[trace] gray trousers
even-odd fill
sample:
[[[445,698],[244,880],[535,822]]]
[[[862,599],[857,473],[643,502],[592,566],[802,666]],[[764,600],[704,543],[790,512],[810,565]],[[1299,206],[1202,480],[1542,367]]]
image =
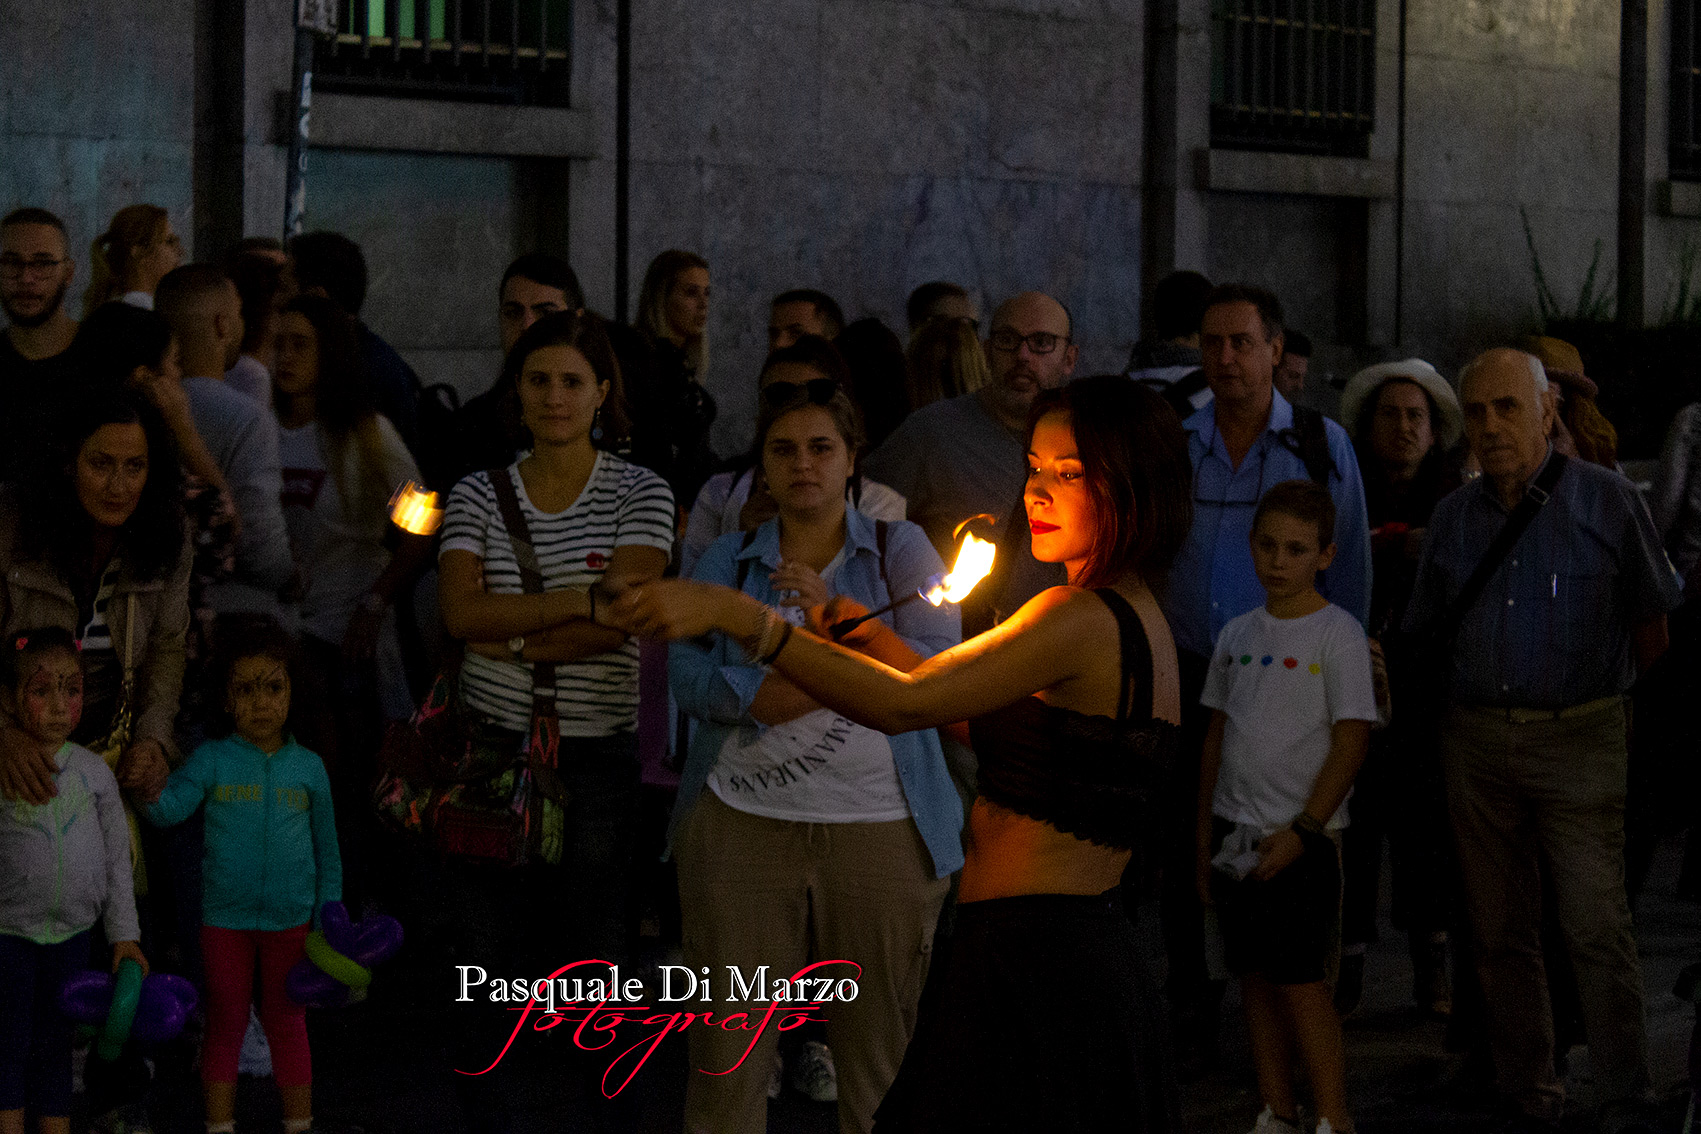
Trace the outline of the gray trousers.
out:
[[[1624,882],[1624,819],[1627,784],[1627,721],[1622,702],[1600,711],[1561,720],[1513,723],[1489,710],[1455,707],[1444,720],[1442,761],[1482,983],[1488,1006],[1491,1047],[1499,1089],[1528,1114],[1557,1119],[1563,1106],[1563,1087],[1554,1074],[1554,1034],[1541,945],[1541,863],[1550,870],[1558,921],[1576,973],[1592,1065],[1604,1101],[1641,1097],[1649,1092],[1643,988]]]

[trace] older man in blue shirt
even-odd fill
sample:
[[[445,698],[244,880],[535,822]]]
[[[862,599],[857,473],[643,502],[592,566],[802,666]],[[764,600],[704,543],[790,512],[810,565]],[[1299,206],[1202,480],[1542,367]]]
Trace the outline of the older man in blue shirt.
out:
[[[1551,878],[1559,922],[1577,978],[1595,1080],[1608,1104],[1633,1108],[1645,1102],[1649,1089],[1642,985],[1624,883],[1624,813],[1627,783],[1626,692],[1666,647],[1666,615],[1679,601],[1679,587],[1645,507],[1631,484],[1615,471],[1574,459],[1565,463],[1546,500],[1463,618],[1448,669],[1452,706],[1442,722],[1442,762],[1490,1023],[1489,1036],[1500,1092],[1539,1129],[1558,1121],[1565,1098],[1554,1072],[1553,1034],[1541,941],[1542,863]],[[1432,517],[1405,628],[1422,632],[1448,611],[1498,532],[1554,456],[1547,439],[1554,412],[1540,361],[1520,351],[1496,349],[1474,360],[1460,375],[1466,436],[1485,474],[1441,500]]]
[[[1276,297],[1263,288],[1227,283],[1208,294],[1200,331],[1202,366],[1213,400],[1183,421],[1194,471],[1194,519],[1189,535],[1172,568],[1161,601],[1177,647],[1181,668],[1183,714],[1181,790],[1186,797],[1175,802],[1179,821],[1166,859],[1163,920],[1171,976],[1169,988],[1187,1058],[1209,1058],[1214,1047],[1220,985],[1207,981],[1204,968],[1203,919],[1187,864],[1193,858],[1191,820],[1198,761],[1210,713],[1198,705],[1216,636],[1228,621],[1263,604],[1266,596],[1253,568],[1250,539],[1255,509],[1265,490],[1287,479],[1319,479],[1331,493],[1336,506],[1336,559],[1319,581],[1324,596],[1366,623],[1370,598],[1370,540],[1364,492],[1351,439],[1341,426],[1314,413],[1304,429],[1299,412],[1274,388],[1274,371],[1283,353],[1282,310]]]

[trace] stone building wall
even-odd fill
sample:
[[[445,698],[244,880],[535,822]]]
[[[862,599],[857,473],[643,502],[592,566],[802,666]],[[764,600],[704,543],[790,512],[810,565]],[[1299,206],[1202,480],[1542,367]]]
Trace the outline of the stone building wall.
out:
[[[819,286],[838,296],[851,318],[873,313],[901,331],[903,299],[913,285],[938,276],[963,281],[989,305],[1016,289],[1043,287],[1071,304],[1087,372],[1119,367],[1139,330],[1141,279],[1172,264],[1274,284],[1337,377],[1371,358],[1421,353],[1450,371],[1481,346],[1532,327],[1536,300],[1519,208],[1527,211],[1546,275],[1563,302],[1573,302],[1598,239],[1605,274],[1614,262],[1617,123],[1617,8],[1571,0],[1483,0],[1408,6],[1403,342],[1393,342],[1392,194],[1299,186],[1200,188],[1193,173],[1209,74],[1208,0],[1152,0],[1087,0],[633,0],[629,309],[650,256],[671,245],[697,249],[714,265],[710,384],[724,408],[716,445],[730,453],[748,437],[768,296],[788,286]],[[209,45],[208,18],[225,0],[12,4],[0,24],[0,204],[41,203],[66,215],[85,281],[87,243],[119,205],[146,199],[166,206],[187,238],[209,208],[235,209],[232,229],[274,233],[282,211],[283,152],[276,108],[288,81],[290,0],[242,0],[238,34]],[[575,7],[575,144],[550,153],[409,152],[331,143],[310,153],[309,225],[343,229],[367,246],[375,272],[366,317],[429,378],[480,390],[496,369],[493,285],[507,258],[534,245],[569,252],[595,308],[614,311],[615,0],[579,0]],[[239,52],[239,202],[208,202],[198,162],[209,109],[204,82],[208,52]],[[1675,291],[1685,249],[1701,248],[1701,219],[1701,196],[1686,208],[1652,209],[1648,223],[1648,315],[1658,319]],[[1664,193],[1667,12],[1663,0],[1650,4],[1649,197]],[[1385,170],[1394,153],[1397,0],[1378,0],[1379,98],[1371,158]],[[1153,66],[1152,44],[1169,35],[1188,58],[1171,72]],[[1173,216],[1152,212],[1167,192]]]
[[[754,377],[766,348],[767,299],[788,287],[819,287],[836,296],[850,319],[875,314],[903,334],[902,303],[913,286],[937,277],[957,280],[981,293],[986,307],[1023,288],[1046,289],[1070,304],[1083,348],[1081,373],[1120,367],[1138,330],[1143,5],[1135,0],[778,0],[755,7],[735,0],[657,0],[636,5],[633,27],[632,272],[634,295],[650,255],[669,247],[693,248],[712,263],[711,387],[724,409],[716,445],[726,452],[745,444],[754,412]]]
[[[194,104],[194,0],[142,0],[117,6],[100,0],[56,0],[40,3],[7,1],[0,21],[0,212],[25,203],[50,208],[66,221],[77,270],[70,309],[75,316],[88,275],[88,247],[122,205],[144,202],[165,206],[186,243],[190,238]]]

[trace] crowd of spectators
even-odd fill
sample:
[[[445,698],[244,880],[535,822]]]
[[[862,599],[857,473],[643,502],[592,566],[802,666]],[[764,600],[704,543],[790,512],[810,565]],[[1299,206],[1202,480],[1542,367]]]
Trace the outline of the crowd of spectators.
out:
[[[81,265],[62,220],[31,206],[0,219],[0,664],[1,870],[0,994],[0,1133],[66,1130],[72,1053],[36,978],[133,956],[205,988],[205,1112],[209,1134],[232,1130],[236,1054],[253,983],[290,1134],[312,1125],[310,1055],[280,980],[327,901],[396,914],[445,978],[455,962],[515,973],[581,956],[637,964],[640,923],[669,932],[689,968],[791,971],[828,956],[861,963],[863,995],[799,1044],[764,1038],[739,1074],[689,1078],[686,1130],[759,1132],[784,1079],[839,1108],[840,1130],[911,1129],[953,1024],[927,1008],[930,956],[966,910],[987,916],[964,842],[1004,810],[1105,848],[1130,905],[1157,897],[1166,956],[1165,1005],[1136,1023],[1169,1039],[1162,1057],[1140,1047],[1139,1129],[1169,1129],[1168,1083],[1218,1062],[1225,977],[1241,978],[1265,1134],[1301,1128],[1290,1066],[1300,1057],[1322,1132],[1351,1130],[1339,1021],[1358,1010],[1387,846],[1395,924],[1409,940],[1416,1008],[1454,1021],[1518,1129],[1556,1129],[1566,1100],[1555,1062],[1576,1026],[1588,1037],[1606,1124],[1638,1122],[1652,1092],[1631,904],[1640,876],[1627,709],[1696,634],[1689,603],[1701,547],[1701,411],[1678,414],[1646,500],[1618,466],[1617,438],[1574,346],[1545,336],[1483,353],[1451,380],[1422,358],[1383,362],[1350,376],[1333,419],[1317,411],[1313,348],[1269,290],[1178,271],[1158,283],[1124,375],[1080,377],[1076,322],[1062,299],[1033,290],[999,299],[984,322],[972,287],[933,280],[908,295],[906,337],[806,286],[773,295],[749,452],[714,454],[708,372],[712,265],[683,249],[654,257],[630,328],[591,312],[571,266],[546,252],[523,255],[491,286],[504,363],[478,397],[443,400],[360,315],[369,282],[363,250],[336,232],[243,241],[218,259],[187,264],[165,209],[121,208]],[[990,731],[950,723],[994,711],[848,709],[784,657],[793,636],[830,637],[916,687],[1066,616],[1109,634],[1117,711],[1067,710],[1160,734],[1167,770],[1117,818],[1143,821],[1137,843],[1026,806]],[[445,697],[465,734],[463,774],[423,836],[379,821],[394,737]],[[76,913],[43,918],[31,856],[30,825],[62,808],[98,809],[111,854],[87,847]],[[836,636],[822,611],[872,611],[932,586],[972,519],[998,542],[997,570],[962,606],[911,601]],[[733,589],[780,612],[745,639],[724,627],[684,636],[655,582],[672,575]],[[133,1048],[78,1072],[100,1130],[147,1130],[145,1052]],[[505,1130],[511,1081],[455,1075],[466,1129]],[[488,1010],[455,1029],[441,1072],[488,1062],[511,1021]],[[641,734],[653,737],[678,786],[666,831],[645,828]],[[1083,476],[1107,548],[1079,562],[1052,549]],[[393,497],[411,483],[442,495],[441,531],[405,532],[390,521]],[[694,1068],[735,1064],[748,1040],[709,1028],[690,1033]],[[1052,705],[1096,704],[1091,668],[1030,687]],[[1086,413],[1155,442],[1131,456],[1090,438]],[[652,843],[677,862],[677,889],[658,895],[640,861]],[[518,844],[443,817],[502,813],[522,819]],[[288,869],[295,889],[237,901],[242,877]],[[1115,615],[1057,614],[1086,587]],[[677,641],[640,651],[642,618]],[[67,300],[81,266],[90,274],[79,320]],[[1150,550],[1168,513],[1175,547]]]

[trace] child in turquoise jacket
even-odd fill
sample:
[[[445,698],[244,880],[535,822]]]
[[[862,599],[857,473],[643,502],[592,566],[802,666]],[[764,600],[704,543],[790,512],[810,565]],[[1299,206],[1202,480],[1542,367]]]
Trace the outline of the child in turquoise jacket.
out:
[[[221,667],[233,734],[201,744],[172,776],[160,799],[143,813],[153,823],[172,826],[205,806],[205,834],[202,937],[207,983],[207,1019],[202,1064],[208,1134],[232,1132],[239,1054],[248,1019],[255,966],[261,973],[260,1019],[267,1036],[283,1107],[285,1134],[299,1134],[311,1126],[311,1067],[304,1008],[290,1000],[285,991],[285,975],[302,956],[309,927],[323,903],[341,899],[341,869],[328,776],[320,757],[296,743],[290,734],[292,642],[275,625],[247,634]]]

